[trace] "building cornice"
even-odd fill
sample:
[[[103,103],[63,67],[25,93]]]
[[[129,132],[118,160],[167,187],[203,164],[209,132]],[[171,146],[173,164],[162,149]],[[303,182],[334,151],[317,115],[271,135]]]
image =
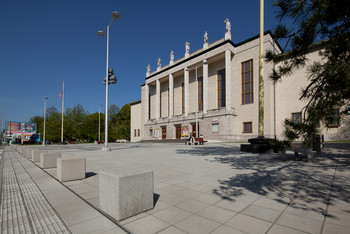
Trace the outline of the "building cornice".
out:
[[[170,65],[161,70],[150,75],[145,78],[145,80],[147,80],[158,75],[163,73],[175,67],[194,59],[200,56],[213,50],[228,44],[232,45],[235,48],[245,44],[258,38],[259,38],[259,35],[257,35],[252,37],[241,42],[235,44],[230,40],[226,40],[210,47],[209,48],[202,51],[194,54],[188,58],[184,58],[178,59],[181,61],[176,62],[172,65]],[[264,32],[264,36],[265,35],[269,34],[274,40],[274,37],[271,31],[269,30]],[[283,50],[277,41],[275,41],[276,45],[280,48],[281,52]],[[145,84],[141,85],[144,86]]]

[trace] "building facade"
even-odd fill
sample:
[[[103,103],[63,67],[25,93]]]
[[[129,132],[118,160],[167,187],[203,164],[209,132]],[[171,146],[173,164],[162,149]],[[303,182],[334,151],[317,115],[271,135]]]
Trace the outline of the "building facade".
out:
[[[207,140],[232,141],[244,141],[258,135],[259,61],[259,37],[257,36],[236,44],[231,41],[231,32],[229,21],[226,19],[226,32],[224,38],[209,45],[207,33],[204,34],[203,48],[190,54],[190,44],[186,41],[184,57],[174,61],[174,52],[170,51],[170,63],[162,68],[160,58],[157,62],[158,66],[152,73],[148,64],[145,83],[141,88],[141,100],[131,104],[131,141],[159,139],[175,139],[188,138],[189,134],[203,137]],[[307,68],[295,72],[291,77],[286,77],[280,82],[274,83],[268,77],[274,65],[274,63],[264,63],[264,136],[272,138],[282,136],[284,119],[301,117],[301,110],[305,104],[299,100],[301,89],[307,85]],[[264,51],[272,50],[279,54],[283,53],[278,44],[276,44],[270,33],[266,32],[264,38]],[[308,55],[311,62],[319,59],[317,51],[313,51]],[[338,129],[325,130],[328,137],[336,134]],[[140,128],[140,135],[136,133]]]

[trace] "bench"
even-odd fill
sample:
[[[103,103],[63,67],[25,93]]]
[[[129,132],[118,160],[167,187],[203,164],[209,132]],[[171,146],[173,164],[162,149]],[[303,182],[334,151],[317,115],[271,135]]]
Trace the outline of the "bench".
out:
[[[197,144],[202,145],[206,142],[208,141],[206,141],[202,138],[194,138],[195,140],[194,144]]]
[[[153,198],[154,186],[154,180],[153,171],[137,168],[131,168],[119,167],[117,168],[108,169],[99,173],[99,187],[100,209],[118,221],[138,214],[153,208],[154,204]]]
[[[86,159],[82,157],[78,157],[70,155],[61,155],[63,156],[57,158],[57,176],[58,180],[63,181],[61,182],[67,181],[83,179],[85,178],[86,170]]]
[[[190,140],[186,141],[186,144],[193,145],[202,145],[206,142],[208,142],[203,139],[204,138],[199,137],[199,138],[192,137]]]
[[[281,157],[284,162],[286,159],[286,152],[287,150],[292,151],[294,152],[294,156],[297,157],[298,157],[298,154],[301,153],[307,157],[307,160],[309,160],[313,158],[313,152],[312,148],[305,146],[307,145],[301,144],[291,144],[291,146],[289,147],[284,148],[281,153]]]
[[[57,158],[61,157],[61,154],[59,153],[51,153],[44,152],[40,153],[40,167],[44,169],[49,168],[56,168],[57,166]]]
[[[103,144],[105,142],[103,141],[99,140],[101,141],[95,141],[99,144]]]
[[[69,141],[69,144],[77,144],[77,142],[75,141]]]

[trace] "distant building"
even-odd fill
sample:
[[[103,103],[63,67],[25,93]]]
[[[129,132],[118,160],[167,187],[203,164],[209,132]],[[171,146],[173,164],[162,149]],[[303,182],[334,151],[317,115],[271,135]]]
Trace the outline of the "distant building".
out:
[[[131,104],[131,141],[158,139],[176,139],[187,138],[189,133],[201,135],[207,140],[243,141],[258,135],[258,95],[259,65],[259,37],[256,36],[236,44],[231,41],[231,34],[230,27],[226,27],[225,38],[208,45],[208,34],[205,32],[203,48],[190,54],[190,43],[186,42],[184,57],[174,61],[174,52],[171,51],[169,64],[163,67],[158,58],[158,66],[152,73],[148,64],[145,83],[141,88],[141,100]],[[301,110],[306,104],[299,100],[301,89],[307,86],[307,69],[303,68],[294,72],[291,77],[285,77],[275,84],[268,78],[274,64],[265,62],[264,75],[265,90],[264,111],[264,136],[272,138],[282,136],[284,119],[289,118],[299,122],[302,116]],[[283,50],[274,41],[270,32],[266,32],[264,38],[264,50],[275,50],[276,53],[281,54]],[[341,125],[339,118],[332,123],[331,128],[322,130],[326,140],[333,139],[339,132]],[[307,55],[310,61],[320,59],[318,52],[320,48],[316,48]]]

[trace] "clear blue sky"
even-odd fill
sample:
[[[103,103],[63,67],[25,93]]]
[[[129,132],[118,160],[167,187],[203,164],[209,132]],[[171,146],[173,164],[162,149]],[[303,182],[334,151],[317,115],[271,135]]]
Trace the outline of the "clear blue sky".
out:
[[[118,79],[118,84],[109,86],[109,103],[120,106],[140,99],[140,88],[144,83],[147,63],[151,65],[151,71],[155,70],[159,56],[164,67],[169,61],[170,50],[174,50],[176,60],[184,56],[186,40],[191,43],[191,53],[201,48],[203,44],[203,34],[207,30],[210,43],[224,37],[226,17],[230,19],[232,31],[232,42],[237,43],[259,34],[259,0],[186,1],[180,0],[173,1],[111,0],[31,0],[2,0],[0,4],[0,103],[2,110],[2,128],[5,121],[27,121],[35,115],[43,115],[43,97],[48,96],[47,107],[55,106],[61,111],[61,100],[58,96],[62,88],[62,81],[65,81],[65,108],[80,104],[91,113],[98,112],[97,105],[105,103],[105,87],[102,83],[105,74],[106,58],[106,38],[98,36],[96,32],[105,28],[112,18],[111,13],[117,10],[122,16],[121,20],[115,21],[110,28],[110,67],[114,69]],[[274,0],[265,0],[265,30],[273,29],[278,22],[275,16],[277,8],[272,6]]]

